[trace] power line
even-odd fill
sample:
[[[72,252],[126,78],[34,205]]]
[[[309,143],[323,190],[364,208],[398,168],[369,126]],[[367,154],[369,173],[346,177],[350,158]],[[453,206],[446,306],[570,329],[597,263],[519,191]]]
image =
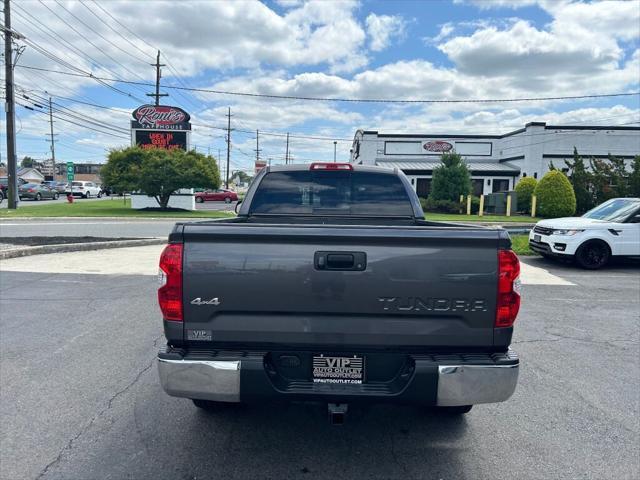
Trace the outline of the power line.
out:
[[[329,101],[359,103],[419,104],[452,104],[475,103],[505,103],[528,102],[560,100],[570,100],[638,96],[640,92],[627,92],[602,94],[538,97],[530,97],[495,99],[429,99],[411,100],[389,99],[369,99],[318,97],[294,96],[249,93],[197,88],[183,87],[172,85],[162,85],[163,88],[214,94],[250,97],[278,99],[312,101]],[[91,76],[94,78],[102,80],[142,86],[154,86],[150,83],[130,81],[114,78]],[[72,76],[84,76],[76,73],[59,71],[24,65],[17,65],[18,67]]]
[[[154,47],[136,33],[130,29],[98,3],[94,1],[94,5],[97,7],[117,24],[129,33],[138,39],[154,51],[159,49]],[[163,55],[169,69],[174,75],[181,85],[188,88],[188,86],[182,79],[177,71],[170,62],[166,55]],[[117,33],[135,48],[139,51],[147,55],[149,55],[138,47],[138,46],[112,27],[107,24],[111,29]],[[180,97],[186,100],[190,104],[195,106],[196,110],[200,108],[196,103],[191,100],[185,95],[179,92]],[[82,1],[81,1],[86,8],[88,8]],[[107,23],[103,21],[103,23]]]

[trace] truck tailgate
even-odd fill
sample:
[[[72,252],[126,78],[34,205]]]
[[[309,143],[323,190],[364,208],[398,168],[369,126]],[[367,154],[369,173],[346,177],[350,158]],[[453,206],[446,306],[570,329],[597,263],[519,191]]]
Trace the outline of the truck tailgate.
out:
[[[328,345],[336,349],[361,346],[386,348],[411,347],[492,347],[497,293],[497,253],[499,242],[509,242],[500,231],[480,228],[293,225],[211,223],[183,225],[184,255],[183,263],[185,339],[233,345],[253,346],[274,344],[296,346]]]

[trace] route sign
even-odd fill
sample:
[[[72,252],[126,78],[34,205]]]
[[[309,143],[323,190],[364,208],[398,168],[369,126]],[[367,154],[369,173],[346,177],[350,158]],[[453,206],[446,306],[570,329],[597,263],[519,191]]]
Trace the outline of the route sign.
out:
[[[75,177],[74,169],[74,165],[73,162],[67,162],[66,165],[67,174],[67,178],[69,182],[73,181]]]

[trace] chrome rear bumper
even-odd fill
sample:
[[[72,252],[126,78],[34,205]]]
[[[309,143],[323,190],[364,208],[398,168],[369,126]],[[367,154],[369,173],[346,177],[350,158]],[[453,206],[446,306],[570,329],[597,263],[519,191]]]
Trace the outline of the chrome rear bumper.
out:
[[[161,385],[167,394],[173,396],[224,402],[240,402],[240,361],[213,361],[191,360],[170,360],[158,358],[158,367]]]
[[[519,369],[519,362],[515,353],[509,352],[516,362],[509,364],[454,364],[438,365],[436,406],[457,406],[501,402],[507,400],[514,392],[517,384]],[[185,359],[177,360],[158,358],[158,367],[161,384],[166,393],[172,396],[226,402],[241,402],[241,371],[245,360],[191,360]],[[411,382],[432,381],[415,376]],[[273,395],[278,393],[273,389]],[[258,368],[262,368],[261,361]]]

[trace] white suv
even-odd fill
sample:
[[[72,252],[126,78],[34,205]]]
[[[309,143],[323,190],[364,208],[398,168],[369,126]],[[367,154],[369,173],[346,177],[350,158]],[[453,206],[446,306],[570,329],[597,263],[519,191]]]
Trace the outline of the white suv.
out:
[[[74,196],[80,196],[83,198],[89,198],[94,196],[99,198],[102,196],[102,192],[101,187],[94,183],[89,181],[72,181],[71,184],[71,191],[68,183],[66,187],[65,194],[73,193]]]
[[[617,198],[609,200],[589,211],[581,217],[569,217],[539,221],[529,234],[529,245],[532,250],[546,257],[566,258],[573,259],[583,268],[597,269],[606,265],[613,256],[640,256],[640,198]]]

